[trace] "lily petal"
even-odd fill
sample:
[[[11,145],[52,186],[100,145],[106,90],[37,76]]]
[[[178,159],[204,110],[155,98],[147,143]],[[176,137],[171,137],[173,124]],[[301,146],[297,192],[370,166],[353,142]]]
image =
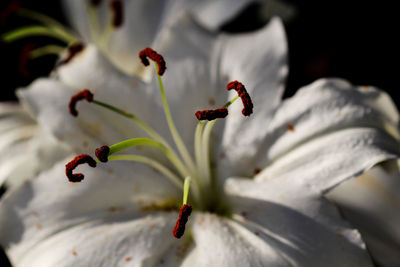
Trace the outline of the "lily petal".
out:
[[[257,182],[247,179],[227,179],[225,187],[234,204],[233,213],[242,218],[237,220],[243,228],[247,230],[254,240],[260,240],[279,250],[280,262],[273,259],[267,265],[280,265],[285,259],[286,265],[313,266],[320,266],[322,262],[324,266],[373,266],[360,235],[357,230],[351,228],[349,224],[342,220],[338,211],[331,203],[309,188],[300,184],[292,179],[272,180],[264,182]]]
[[[400,182],[399,161],[389,161],[376,166],[361,176],[346,182],[342,184],[330,192],[327,197],[337,203],[346,219],[360,231],[363,238],[366,242],[369,250],[375,261],[381,266],[395,266],[400,265],[400,261],[397,254],[400,249],[400,231],[398,226],[400,223],[400,199],[398,195],[400,191]]]
[[[245,266],[289,266],[288,262],[284,258],[280,256],[278,251],[271,245],[256,237],[250,232],[239,224],[227,218],[222,218],[212,214],[204,213],[206,214],[199,214],[193,218],[192,223],[193,227],[191,228],[194,241],[194,246],[181,266]]]
[[[77,153],[86,153],[88,148],[93,149],[105,144],[110,145],[130,137],[146,135],[136,124],[118,114],[95,105],[84,102],[78,104],[78,109],[81,114],[77,117],[71,116],[68,111],[68,103],[71,96],[78,91],[88,87],[94,94],[96,99],[116,106],[121,109],[131,112],[153,127],[161,134],[165,134],[167,128],[165,122],[161,116],[162,111],[151,93],[140,80],[123,74],[113,67],[100,51],[93,46],[87,46],[83,52],[73,58],[71,62],[59,68],[57,72],[59,79],[40,79],[36,81],[26,89],[18,91],[18,95],[29,107],[42,125],[61,140],[70,144]]]
[[[203,26],[211,30],[216,30],[224,23],[230,20],[241,10],[252,3],[257,2],[262,2],[259,0],[206,0],[201,1],[191,0],[191,7],[192,13],[198,22]]]
[[[56,162],[67,155],[67,148],[58,142],[50,135],[38,126],[36,122],[31,117],[21,106],[15,103],[4,103],[0,105],[0,137],[0,149],[2,153],[0,156],[0,186],[3,182],[7,182],[7,187],[13,187],[35,176],[42,171],[48,169]]]
[[[230,113],[226,120],[224,133],[219,153],[228,153],[232,158],[240,155],[240,159],[236,157],[235,162],[251,156],[266,137],[268,133],[268,126],[272,117],[272,112],[280,102],[283,93],[284,85],[288,70],[287,61],[287,44],[283,25],[279,18],[275,18],[266,26],[257,32],[244,35],[232,36],[226,39],[222,38],[220,47],[222,55],[221,57],[220,70],[222,77],[229,76],[228,81],[233,80],[238,80],[244,84],[254,104],[254,113],[248,117],[244,117],[241,112],[243,107],[241,101],[236,101],[230,108]],[[237,92],[232,92],[231,97]],[[238,167],[243,169],[242,165]]]
[[[217,35],[206,31],[197,25],[187,13],[183,13],[180,18],[161,34],[154,44],[155,49],[165,56],[168,68],[163,78],[164,85],[169,103],[173,108],[172,112],[180,131],[188,142],[192,144],[193,132],[197,121],[193,115],[197,110],[212,109],[223,106],[233,96],[227,97],[226,84],[231,80],[239,80],[246,85],[258,111],[249,118],[243,118],[241,111],[242,105],[239,101],[233,104],[225,126],[229,131],[225,131],[224,145],[243,153],[242,147],[231,146],[229,142],[236,142],[237,137],[235,133],[241,129],[255,139],[262,135],[259,130],[254,131],[254,127],[259,128],[260,123],[267,123],[270,118],[270,113],[279,102],[283,89],[283,82],[287,74],[286,55],[287,57],[286,41],[283,26],[279,19],[275,18],[270,23],[260,30],[253,33],[232,35],[228,34]],[[157,87],[157,81],[153,81],[153,87]],[[264,67],[267,60],[269,67]],[[183,109],[191,112],[181,112]],[[253,51],[259,51],[258,55]]]
[[[71,253],[75,249],[90,265],[96,262],[106,262],[108,257],[118,256],[112,261],[117,262],[123,261],[123,257],[136,256],[136,260],[147,260],[154,252],[153,247],[158,245],[164,248],[160,243],[168,243],[166,236],[171,237],[171,231],[176,219],[176,212],[170,213],[164,211],[172,208],[179,202],[180,196],[179,191],[163,176],[143,165],[124,162],[111,162],[106,165],[100,164],[94,169],[86,166],[79,167],[85,173],[85,180],[78,184],[72,184],[68,182],[64,175],[66,159],[49,171],[44,173],[37,178],[12,191],[8,192],[0,204],[0,239],[14,264],[23,266],[27,262],[32,262],[42,267],[45,262],[49,262],[47,266],[52,266],[64,259],[68,263],[74,260]],[[120,247],[120,254],[114,255],[114,249]],[[96,242],[104,243],[104,246],[98,246]]]
[[[378,162],[391,158],[396,158],[399,152],[399,146],[397,140],[397,132],[398,114],[393,103],[385,93],[371,87],[355,87],[342,80],[336,79],[322,79],[302,89],[293,97],[285,101],[276,111],[273,119],[268,126],[266,138],[255,143],[249,142],[244,135],[241,141],[248,151],[239,161],[239,155],[228,150],[225,157],[222,161],[243,176],[252,176],[253,171],[265,168],[265,173],[258,180],[279,178],[285,176],[291,176],[324,190],[336,185],[345,179],[355,176],[368,169]]]

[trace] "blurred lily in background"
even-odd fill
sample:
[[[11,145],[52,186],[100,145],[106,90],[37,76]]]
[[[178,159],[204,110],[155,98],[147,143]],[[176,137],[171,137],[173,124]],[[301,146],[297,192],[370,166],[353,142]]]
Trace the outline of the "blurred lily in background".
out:
[[[375,87],[355,86],[341,79],[322,79],[302,88],[290,99],[281,101],[287,72],[287,45],[282,22],[276,17],[258,31],[242,34],[223,34],[216,31],[218,25],[236,14],[246,1],[163,2],[127,1],[120,7],[109,8],[108,3],[66,1],[67,9],[81,38],[71,34],[70,48],[62,51],[61,60],[49,78],[42,78],[17,92],[21,102],[32,118],[18,106],[3,105],[0,124],[3,146],[10,154],[0,158],[3,178],[11,187],[0,201],[0,240],[14,266],[95,266],[99,265],[170,266],[373,266],[373,261],[385,266],[397,265],[395,254],[399,245],[395,224],[399,201],[395,193],[399,186],[397,160],[399,153],[398,113],[389,96]],[[77,154],[93,153],[95,148],[131,138],[148,138],[150,133],[136,122],[118,114],[117,109],[133,115],[156,132],[170,146],[168,152],[176,153],[178,160],[169,162],[163,155],[143,146],[127,150],[131,154],[111,157],[108,163],[97,163],[96,168],[78,167],[86,178],[79,183],[70,183],[65,176],[65,164]],[[229,105],[228,117],[206,123],[196,121],[195,111],[219,108],[235,97],[236,92],[227,92],[226,84],[235,80],[243,82],[254,105],[254,112],[248,118],[242,115],[242,102],[236,101]],[[192,177],[189,196],[194,209],[183,236],[179,241],[171,235],[181,203],[185,173]],[[149,45],[164,57],[168,68],[162,77],[141,65],[137,53]],[[83,101],[77,105],[79,116],[73,117],[68,111],[68,101],[75,93],[89,87],[97,102],[115,106],[114,110]],[[139,158],[147,160],[153,168],[137,162]],[[341,213],[327,197],[342,206]],[[81,47],[74,52],[70,49],[78,42]],[[377,164],[381,164],[358,178],[357,177]],[[125,13],[118,20],[118,8]]]

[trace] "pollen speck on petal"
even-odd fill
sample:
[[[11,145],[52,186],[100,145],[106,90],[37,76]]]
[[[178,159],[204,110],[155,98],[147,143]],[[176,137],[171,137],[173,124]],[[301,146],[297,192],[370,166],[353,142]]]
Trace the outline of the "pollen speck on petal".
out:
[[[287,127],[288,130],[292,132],[294,132],[295,128],[293,124],[288,124]]]

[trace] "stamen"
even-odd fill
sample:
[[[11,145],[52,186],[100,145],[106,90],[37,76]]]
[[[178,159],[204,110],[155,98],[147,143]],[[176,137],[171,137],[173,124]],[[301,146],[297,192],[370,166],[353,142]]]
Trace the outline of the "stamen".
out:
[[[77,42],[69,46],[66,58],[59,62],[58,65],[59,66],[69,63],[73,58],[85,48],[85,46],[84,44],[80,42]]]
[[[172,232],[174,236],[174,237],[178,238],[178,239],[182,237],[185,231],[185,227],[189,217],[192,211],[192,206],[188,204],[184,204],[181,208],[179,213],[179,217],[174,228]]]
[[[118,28],[122,26],[123,22],[123,5],[121,0],[112,0],[110,4],[110,6],[112,10],[113,13],[112,24],[115,28]]]
[[[72,96],[69,103],[69,110],[70,114],[76,117],[77,115],[78,117],[78,112],[76,109],[76,104],[77,102],[85,99],[86,100],[89,102],[92,102],[93,100],[93,94],[87,89],[85,89]]]
[[[105,145],[105,146],[100,147],[95,150],[95,154],[99,161],[103,162],[107,162],[108,160],[108,156],[110,151],[110,147]]]
[[[87,163],[90,167],[96,167],[96,162],[90,155],[86,154],[82,154],[77,156],[71,161],[67,164],[66,165],[66,177],[67,175],[69,181],[72,182],[81,182],[84,178],[84,174],[80,173],[73,174],[73,171],[78,165]]]
[[[210,121],[214,120],[218,118],[225,118],[228,114],[228,110],[226,107],[222,107],[222,108],[211,110],[207,110],[197,111],[195,114],[196,118],[199,120],[206,120]]]
[[[93,7],[97,7],[101,4],[102,0],[90,0],[90,5]]]
[[[147,57],[156,63],[158,67],[158,75],[162,76],[164,73],[166,69],[166,63],[164,60],[163,56],[159,54],[151,48],[148,47],[139,52],[139,57],[144,66],[148,66],[150,64],[147,58]]]
[[[253,104],[251,99],[244,85],[241,83],[237,81],[233,81],[227,84],[227,89],[228,91],[234,89],[237,93],[238,95],[241,99],[243,103],[244,109],[243,107],[242,113],[244,116],[248,116],[252,114],[253,112]]]
[[[155,61],[157,73],[158,73],[157,77],[165,116],[172,136],[180,154],[188,167],[191,171],[195,170],[194,162],[185,145],[178,131],[177,130],[171,114],[171,113],[166,96],[161,76],[166,70],[166,64],[162,56],[150,48],[146,48],[140,52],[139,56],[142,62],[146,66],[150,65],[147,57]],[[193,177],[197,184],[198,179],[194,176]]]

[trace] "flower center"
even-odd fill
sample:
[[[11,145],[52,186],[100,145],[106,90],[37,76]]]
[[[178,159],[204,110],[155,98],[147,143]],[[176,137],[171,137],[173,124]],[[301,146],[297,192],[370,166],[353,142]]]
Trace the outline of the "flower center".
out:
[[[251,99],[242,83],[235,81],[229,83],[226,89],[237,91],[237,96],[228,102],[223,107],[212,110],[201,110],[194,114],[199,121],[195,130],[194,143],[194,158],[188,151],[176,127],[171,114],[161,77],[166,69],[166,64],[162,56],[150,48],[146,48],[139,53],[140,58],[145,66],[149,65],[148,59],[154,61],[166,120],[177,149],[176,152],[169,143],[151,127],[135,115],[106,103],[96,100],[91,92],[86,88],[70,98],[69,109],[72,116],[79,116],[76,107],[78,101],[85,100],[129,118],[146,132],[150,138],[134,138],[125,140],[110,146],[106,145],[96,149],[95,153],[97,161],[86,154],[80,155],[66,165],[66,174],[70,182],[81,182],[85,176],[81,173],[73,174],[72,170],[80,164],[88,163],[92,167],[96,167],[96,162],[105,162],[117,160],[140,162],[148,165],[161,173],[183,192],[183,201],[179,218],[173,232],[175,237],[180,238],[183,234],[188,217],[193,207],[187,204],[190,189],[190,198],[195,210],[207,211],[223,215],[229,215],[229,206],[225,203],[222,191],[211,169],[209,148],[211,132],[218,118],[225,118],[228,114],[228,107],[240,97],[244,107],[242,111],[243,115],[248,116],[252,113],[253,107]],[[147,156],[132,154],[113,154],[136,146],[147,146],[158,150],[167,158],[174,168],[172,169],[155,159]]]

